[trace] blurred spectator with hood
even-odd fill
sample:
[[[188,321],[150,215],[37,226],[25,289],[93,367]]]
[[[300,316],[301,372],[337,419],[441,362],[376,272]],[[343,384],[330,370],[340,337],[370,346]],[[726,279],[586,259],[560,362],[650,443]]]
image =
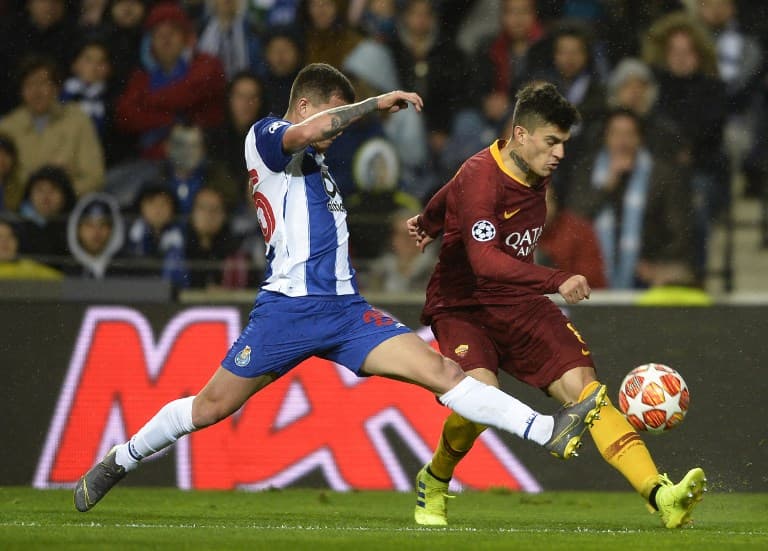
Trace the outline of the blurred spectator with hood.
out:
[[[222,65],[218,59],[205,53],[196,53],[194,49],[196,39],[192,22],[177,4],[162,2],[153,7],[145,21],[146,35],[142,51],[142,67],[134,70],[123,93],[117,100],[116,117],[118,127],[123,131],[135,136],[141,156],[148,158],[163,158],[166,154],[163,145],[174,123],[178,121],[183,121],[206,128],[213,127],[223,122],[225,79]]]
[[[61,84],[59,72],[54,62],[47,58],[34,57],[26,59],[21,68],[19,82],[23,104],[0,120],[0,131],[14,139],[18,152],[20,177],[25,180],[30,173],[44,165],[56,165],[66,171],[77,195],[102,188],[105,164],[103,150],[92,122],[76,105],[60,103],[59,98]]]
[[[116,200],[112,196],[105,193],[93,193],[84,196],[79,200],[69,218],[67,226],[67,237],[69,249],[78,265],[66,269],[68,275],[75,275],[87,278],[101,279],[114,274],[110,267],[112,260],[123,247],[125,236],[124,222]]]

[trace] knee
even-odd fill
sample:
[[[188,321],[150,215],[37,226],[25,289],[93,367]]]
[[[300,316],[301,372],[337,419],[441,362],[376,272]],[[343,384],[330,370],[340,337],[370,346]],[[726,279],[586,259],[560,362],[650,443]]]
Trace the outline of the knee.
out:
[[[465,375],[460,366],[454,361],[445,357],[437,355],[434,362],[434,369],[438,376],[441,389],[441,393],[446,392],[459,383],[465,376]]]
[[[226,405],[221,401],[215,400],[203,394],[198,394],[193,401],[192,412],[192,418],[194,426],[198,429],[210,426],[222,420],[227,417],[232,413]]]

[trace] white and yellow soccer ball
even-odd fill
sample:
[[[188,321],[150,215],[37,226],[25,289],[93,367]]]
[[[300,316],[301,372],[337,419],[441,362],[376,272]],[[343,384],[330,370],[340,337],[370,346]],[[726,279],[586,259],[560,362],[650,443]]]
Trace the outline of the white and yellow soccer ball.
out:
[[[666,365],[657,363],[649,363],[637,367],[628,373],[620,385],[618,400],[620,409],[635,429],[655,434],[670,430],[682,422],[689,408],[690,394],[687,385],[681,375],[674,369]]]

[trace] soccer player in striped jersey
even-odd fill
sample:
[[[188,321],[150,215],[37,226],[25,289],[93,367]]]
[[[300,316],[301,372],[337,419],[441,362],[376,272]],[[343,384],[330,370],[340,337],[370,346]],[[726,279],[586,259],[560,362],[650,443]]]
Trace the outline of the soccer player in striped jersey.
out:
[[[346,214],[340,193],[324,162],[324,152],[348,124],[373,111],[395,112],[411,106],[420,112],[423,100],[415,93],[395,91],[354,103],[355,93],[348,79],[329,64],[310,64],[298,73],[293,85],[285,117],[268,117],[254,123],[245,140],[245,155],[250,176],[250,188],[267,246],[268,267],[247,325],[205,387],[197,395],[169,402],[126,442],[115,447],[77,482],[74,494],[75,507],[82,512],[91,509],[128,472],[138,467],[142,460],[175,442],[178,438],[218,422],[235,412],[254,394],[313,354],[339,363],[360,376],[378,375],[414,383],[434,393],[444,405],[473,421],[502,429],[537,443],[559,457],[570,458],[603,403],[605,386],[598,386],[581,401],[553,416],[542,415],[496,388],[466,376],[455,362],[444,358],[402,324],[371,307],[358,293],[354,271],[348,258]]]
[[[431,199],[422,214],[408,220],[409,232],[422,249],[442,231],[443,235],[439,259],[428,286],[422,322],[430,324],[444,354],[458,362],[466,373],[489,385],[499,386],[498,369],[548,393],[562,403],[578,402],[599,386],[590,349],[573,324],[544,293],[559,293],[569,305],[590,298],[590,287],[584,276],[533,264],[534,249],[543,230],[546,211],[545,196],[550,177],[565,154],[564,145],[580,115],[573,106],[550,83],[531,83],[519,91],[513,115],[513,133],[507,140],[499,140],[467,160],[452,179]],[[690,512],[707,489],[703,469],[694,468],[676,485],[658,471],[643,441],[617,408],[607,403],[589,432],[604,459],[621,472],[653,509],[659,511],[665,527],[678,527],[690,521]],[[417,475],[416,523],[427,525],[447,525],[445,498],[455,467],[485,428],[453,412],[447,419],[433,459]]]

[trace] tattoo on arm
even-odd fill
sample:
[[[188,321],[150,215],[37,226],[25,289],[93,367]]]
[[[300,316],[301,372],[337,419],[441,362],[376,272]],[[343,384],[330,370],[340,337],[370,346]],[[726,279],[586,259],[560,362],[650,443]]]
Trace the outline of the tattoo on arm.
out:
[[[330,127],[322,132],[321,139],[325,139],[335,136],[350,124],[359,118],[377,109],[378,100],[375,98],[370,98],[361,102],[334,108],[325,112],[326,115],[330,116]]]

